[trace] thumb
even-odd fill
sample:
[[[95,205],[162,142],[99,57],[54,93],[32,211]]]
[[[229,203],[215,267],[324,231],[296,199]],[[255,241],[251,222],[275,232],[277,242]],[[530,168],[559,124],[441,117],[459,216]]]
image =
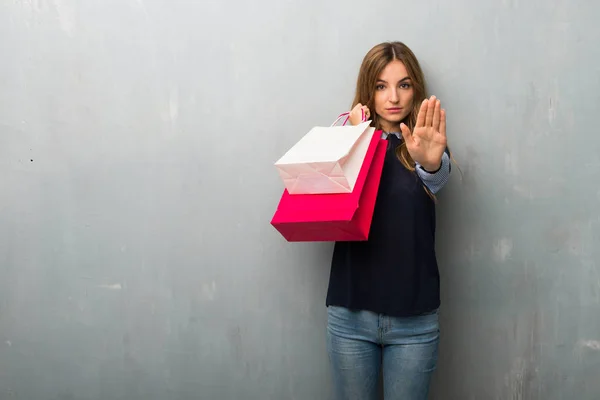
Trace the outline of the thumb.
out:
[[[411,132],[407,125],[403,123],[401,123],[400,126],[403,138],[407,144],[412,142],[413,140]]]

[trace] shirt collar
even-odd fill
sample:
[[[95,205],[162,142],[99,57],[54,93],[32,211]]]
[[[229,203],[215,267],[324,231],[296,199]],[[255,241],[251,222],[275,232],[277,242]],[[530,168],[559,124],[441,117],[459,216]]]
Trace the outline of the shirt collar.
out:
[[[386,132],[382,132],[382,134],[381,138],[385,140],[387,140],[389,134],[393,134],[393,135],[397,136],[398,139],[402,139],[402,137],[399,132],[389,132],[391,133]]]

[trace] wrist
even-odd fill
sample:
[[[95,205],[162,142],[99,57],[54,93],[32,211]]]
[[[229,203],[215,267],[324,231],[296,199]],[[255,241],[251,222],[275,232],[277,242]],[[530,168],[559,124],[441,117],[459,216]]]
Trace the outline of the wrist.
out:
[[[442,165],[441,160],[436,164],[421,164],[420,167],[426,172],[432,174],[430,173],[435,173],[439,171]]]

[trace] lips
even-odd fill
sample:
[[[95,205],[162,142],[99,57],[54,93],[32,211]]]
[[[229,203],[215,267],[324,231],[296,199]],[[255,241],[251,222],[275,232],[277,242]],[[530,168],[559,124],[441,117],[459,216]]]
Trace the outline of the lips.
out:
[[[402,111],[402,108],[388,108],[387,111],[391,113],[398,113]]]

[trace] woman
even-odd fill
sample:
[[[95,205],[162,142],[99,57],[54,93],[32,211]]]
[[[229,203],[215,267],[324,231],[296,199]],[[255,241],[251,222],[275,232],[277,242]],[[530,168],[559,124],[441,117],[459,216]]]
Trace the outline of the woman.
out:
[[[439,277],[435,251],[435,195],[446,183],[450,174],[450,155],[446,142],[446,115],[435,96],[427,99],[423,73],[413,52],[403,42],[381,43],[367,53],[360,68],[350,121],[352,125],[360,124],[363,112],[389,142],[368,242],[339,242],[335,244],[326,303],[328,307],[327,344],[333,372],[334,387],[338,399],[377,399],[379,373],[383,375],[384,400],[427,399],[431,375],[436,367],[439,337],[438,308],[440,304]]]

